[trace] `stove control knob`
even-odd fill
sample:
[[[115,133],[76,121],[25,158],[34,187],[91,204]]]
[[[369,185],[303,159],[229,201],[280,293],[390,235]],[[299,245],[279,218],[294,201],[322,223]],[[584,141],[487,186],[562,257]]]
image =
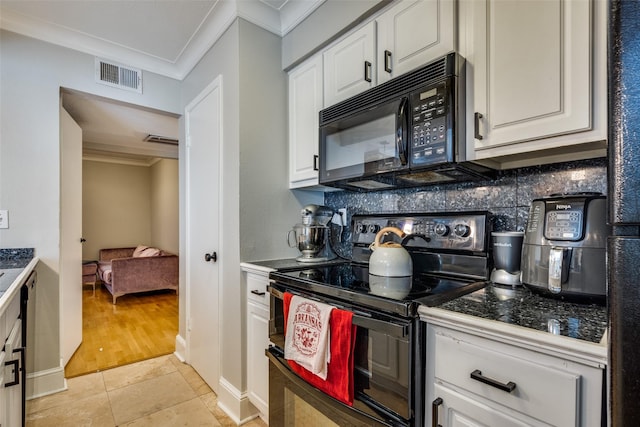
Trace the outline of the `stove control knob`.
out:
[[[355,226],[355,232],[358,233],[366,233],[366,228],[365,224],[361,223],[357,223]]]
[[[380,226],[376,224],[370,224],[368,227],[368,232],[373,234],[377,234],[379,232],[380,228]]]
[[[438,236],[443,237],[449,234],[449,228],[446,224],[439,223],[435,225],[434,230],[435,234]]]
[[[457,224],[454,228],[454,234],[459,237],[467,237],[470,233],[470,228],[468,225],[464,224]]]

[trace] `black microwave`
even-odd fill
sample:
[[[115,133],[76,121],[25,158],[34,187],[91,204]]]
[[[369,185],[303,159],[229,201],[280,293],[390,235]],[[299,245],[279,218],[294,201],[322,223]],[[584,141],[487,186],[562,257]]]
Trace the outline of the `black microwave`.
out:
[[[322,185],[366,191],[426,185],[437,183],[486,179],[492,175],[492,170],[484,166],[466,161],[465,125],[464,60],[459,54],[453,52],[420,68],[391,80],[325,109],[320,112],[319,165],[319,181]]]

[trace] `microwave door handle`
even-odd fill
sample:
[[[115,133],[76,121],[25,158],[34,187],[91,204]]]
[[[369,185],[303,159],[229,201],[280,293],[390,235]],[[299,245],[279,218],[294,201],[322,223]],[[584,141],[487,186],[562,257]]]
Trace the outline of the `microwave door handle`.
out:
[[[401,100],[396,118],[396,145],[399,159],[403,166],[407,164],[408,140],[409,125],[408,118],[408,98],[405,97]]]

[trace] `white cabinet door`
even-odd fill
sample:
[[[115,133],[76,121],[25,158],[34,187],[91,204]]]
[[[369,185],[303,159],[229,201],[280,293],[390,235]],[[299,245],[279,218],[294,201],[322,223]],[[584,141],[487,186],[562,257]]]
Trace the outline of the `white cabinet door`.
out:
[[[268,374],[269,372],[269,364],[268,359],[265,355],[265,350],[269,344],[268,333],[269,309],[262,305],[249,301],[247,309],[247,347],[248,355],[247,359],[248,363],[247,370],[247,384],[249,399],[254,406],[265,416],[268,414],[269,388]]]
[[[375,44],[375,33],[376,23],[373,21],[341,40],[336,44],[324,51],[324,106],[327,107],[373,87],[376,83]]]
[[[268,272],[252,270],[244,266],[247,300],[246,320],[247,342],[247,390],[249,401],[257,408],[263,418],[268,418],[269,388],[269,363],[264,351],[269,347],[269,331],[268,327],[270,315],[269,311],[270,295],[267,289],[269,283]]]
[[[22,324],[20,319],[16,319],[14,324],[5,344],[5,362],[2,366],[4,370],[4,383],[3,387],[6,386],[4,400],[0,400],[0,403],[5,405],[4,409],[5,425],[10,426],[18,426],[22,425],[22,388],[24,387],[21,369],[24,369],[23,363],[22,352],[17,350],[22,347]]]
[[[417,68],[454,50],[456,45],[455,38],[457,28],[454,10],[455,2],[450,0],[403,0],[384,13],[377,19],[378,29],[378,47],[377,51],[378,65],[378,84]]]
[[[435,388],[436,401],[431,402],[432,412],[432,417],[436,417],[438,424],[444,427],[467,427],[490,426],[510,427],[543,426],[544,424],[528,418],[526,422],[512,417],[493,407],[483,403],[472,397],[462,394],[436,383]]]
[[[471,49],[466,54],[468,62],[467,77],[472,79],[473,86],[468,111],[469,137],[474,138],[477,157],[482,158],[482,152],[495,147],[588,130],[592,128],[592,3],[588,1],[551,0],[539,1],[526,0],[516,2],[495,0],[466,2],[471,9],[470,39]]]
[[[318,184],[319,115],[319,111],[323,108],[323,78],[322,55],[317,54],[289,72],[288,81],[289,92],[288,97],[289,119],[289,176],[290,188],[295,188]]]
[[[4,351],[0,351],[0,402],[7,402],[7,394],[5,386],[5,366],[6,354]],[[7,425],[6,418],[6,409],[4,404],[0,404],[0,426],[4,426]]]

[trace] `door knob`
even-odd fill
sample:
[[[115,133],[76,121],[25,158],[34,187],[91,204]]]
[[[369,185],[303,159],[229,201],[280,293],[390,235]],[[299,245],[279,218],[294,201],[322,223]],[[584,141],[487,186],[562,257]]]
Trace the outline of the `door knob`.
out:
[[[205,258],[204,256],[206,262],[210,262],[211,261],[216,262],[217,260],[217,254],[215,251],[210,254],[205,254]]]

